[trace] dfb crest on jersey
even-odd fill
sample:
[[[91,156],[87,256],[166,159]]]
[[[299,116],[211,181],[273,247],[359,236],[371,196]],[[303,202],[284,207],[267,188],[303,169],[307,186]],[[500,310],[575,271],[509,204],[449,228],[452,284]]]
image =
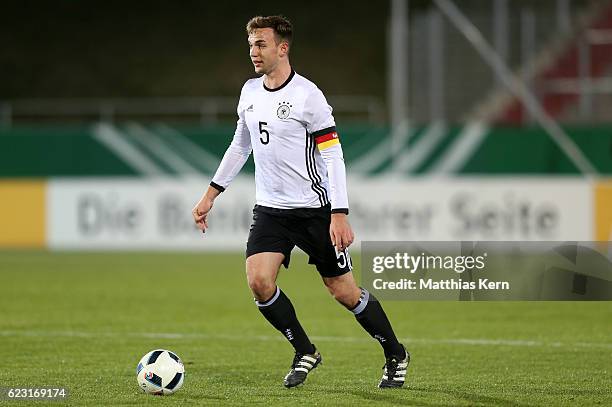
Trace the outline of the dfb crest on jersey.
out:
[[[292,107],[292,105],[287,102],[282,101],[284,102],[279,102],[279,106],[277,110],[277,114],[278,118],[282,119],[286,119],[290,116],[290,112]]]

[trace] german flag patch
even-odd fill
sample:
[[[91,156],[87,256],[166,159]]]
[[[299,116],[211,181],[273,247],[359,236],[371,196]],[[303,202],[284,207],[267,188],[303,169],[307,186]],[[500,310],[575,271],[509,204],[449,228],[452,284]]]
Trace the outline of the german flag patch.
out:
[[[315,141],[319,150],[321,151],[331,147],[337,144],[340,144],[339,138],[337,133],[335,130],[322,135],[315,137]]]

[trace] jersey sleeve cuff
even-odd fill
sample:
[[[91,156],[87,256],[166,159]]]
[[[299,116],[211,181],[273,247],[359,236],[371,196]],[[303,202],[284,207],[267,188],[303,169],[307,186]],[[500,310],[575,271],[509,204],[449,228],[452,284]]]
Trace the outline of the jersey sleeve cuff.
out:
[[[338,213],[342,213],[346,215],[350,214],[349,213],[349,209],[347,208],[334,208],[336,209],[332,209],[331,213],[333,214]]]
[[[225,188],[221,186],[216,183],[211,181],[210,184],[210,186],[216,189],[220,192],[224,192],[225,190]]]

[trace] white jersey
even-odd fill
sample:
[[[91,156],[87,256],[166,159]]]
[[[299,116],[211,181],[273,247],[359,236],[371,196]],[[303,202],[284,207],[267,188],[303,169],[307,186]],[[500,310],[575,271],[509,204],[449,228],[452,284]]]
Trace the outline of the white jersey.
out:
[[[321,91],[310,81],[292,71],[286,82],[276,89],[269,89],[264,84],[263,77],[248,80],[242,88],[237,111],[239,117],[234,137],[210,185],[222,191],[228,186],[244,164],[252,150],[255,163],[256,200],[259,205],[282,209],[323,207],[331,202],[332,211],[348,213],[348,203],[343,156],[331,109]]]

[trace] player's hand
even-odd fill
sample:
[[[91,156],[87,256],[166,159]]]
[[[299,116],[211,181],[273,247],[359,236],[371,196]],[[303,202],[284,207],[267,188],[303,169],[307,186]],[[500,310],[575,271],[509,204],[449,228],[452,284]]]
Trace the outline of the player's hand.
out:
[[[204,233],[208,227],[207,218],[209,213],[213,206],[213,203],[215,199],[221,192],[217,189],[211,186],[209,186],[207,190],[193,209],[192,213],[196,226]]]
[[[350,225],[348,221],[347,215],[342,213],[336,213],[331,215],[330,236],[333,244],[336,248],[336,250],[340,251],[346,249],[353,243],[354,239],[354,234]]]
[[[209,213],[213,206],[213,199],[210,198],[205,194],[195,206],[192,211],[192,214],[196,225],[203,233],[208,228],[207,217]]]

